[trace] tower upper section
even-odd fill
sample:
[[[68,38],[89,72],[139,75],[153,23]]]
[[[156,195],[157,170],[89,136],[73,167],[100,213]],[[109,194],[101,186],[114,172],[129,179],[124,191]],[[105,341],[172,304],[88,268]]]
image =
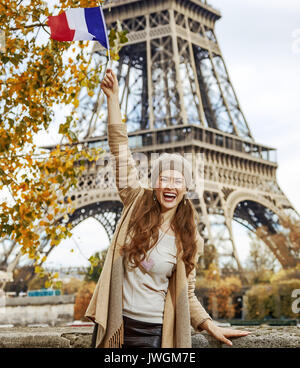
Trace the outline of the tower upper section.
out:
[[[117,70],[121,93],[121,106],[125,114],[130,131],[153,129],[178,125],[194,124],[213,129],[241,137],[245,139],[253,140],[251,133],[231,82],[217,39],[214,28],[216,22],[221,16],[219,11],[208,5],[206,1],[194,0],[114,0],[104,6],[105,19],[108,27],[116,27],[119,20],[122,24],[122,28],[128,31],[127,37],[129,41],[120,51]]]

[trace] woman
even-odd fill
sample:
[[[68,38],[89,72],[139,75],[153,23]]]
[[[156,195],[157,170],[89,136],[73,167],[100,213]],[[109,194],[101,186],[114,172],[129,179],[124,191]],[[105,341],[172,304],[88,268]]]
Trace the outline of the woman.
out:
[[[95,326],[92,345],[96,347],[159,347],[182,348],[191,347],[191,326],[198,332],[204,330],[220,341],[232,346],[228,337],[246,336],[251,332],[218,327],[212,320],[194,294],[196,272],[195,267],[199,257],[203,252],[203,240],[196,227],[197,213],[190,200],[185,197],[191,184],[192,172],[191,165],[179,154],[163,154],[154,163],[151,174],[151,188],[143,188],[138,179],[137,171],[129,149],[126,124],[122,122],[119,101],[119,90],[117,78],[111,69],[108,69],[101,85],[107,98],[108,110],[108,142],[116,164],[116,184],[120,198],[123,204],[123,210],[107,254],[102,272],[85,315],[95,322]]]

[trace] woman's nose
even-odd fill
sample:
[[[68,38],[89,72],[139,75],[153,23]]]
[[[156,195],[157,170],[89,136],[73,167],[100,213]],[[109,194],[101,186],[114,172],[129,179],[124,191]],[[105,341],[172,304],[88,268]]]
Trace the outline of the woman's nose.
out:
[[[164,187],[169,188],[174,188],[175,186],[174,179],[169,179],[164,183]]]

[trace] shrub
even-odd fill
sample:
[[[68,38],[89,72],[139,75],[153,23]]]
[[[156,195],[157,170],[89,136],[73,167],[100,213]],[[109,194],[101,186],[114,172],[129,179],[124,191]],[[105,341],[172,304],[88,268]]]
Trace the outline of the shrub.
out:
[[[292,292],[295,289],[300,289],[300,279],[293,279],[289,280],[282,280],[262,285],[254,285],[247,291],[246,296],[248,297],[246,303],[248,319],[263,319],[267,317],[276,318],[286,317],[287,318],[299,318],[299,315],[295,315],[291,309],[293,301]]]
[[[216,265],[212,263],[207,270],[204,271],[205,277],[197,278],[196,281],[195,289],[202,289],[208,297],[208,304],[207,309],[212,312],[216,306],[217,308],[218,318],[233,318],[235,314],[235,306],[232,302],[233,294],[238,292],[241,290],[242,284],[240,279],[234,276],[230,276],[225,278],[221,278],[219,271]]]
[[[62,285],[62,293],[65,294],[76,294],[84,283],[83,281],[74,277],[73,277],[67,282],[63,282]]]
[[[88,319],[84,317],[84,315],[88,306],[94,291],[96,284],[97,283],[91,282],[85,282],[80,288],[77,293],[75,298],[74,313],[74,319],[76,320],[80,320],[87,321]]]

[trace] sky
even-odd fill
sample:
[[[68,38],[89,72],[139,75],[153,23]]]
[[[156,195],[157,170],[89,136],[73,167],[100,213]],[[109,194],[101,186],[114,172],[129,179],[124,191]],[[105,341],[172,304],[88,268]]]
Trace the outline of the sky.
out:
[[[273,0],[225,0],[210,0],[210,4],[221,11],[222,17],[217,23],[215,29],[218,41],[233,85],[253,136],[256,142],[272,147],[277,148],[277,158],[278,162],[277,179],[279,185],[299,213],[300,211],[300,197],[299,193],[300,183],[300,126],[299,122],[300,110],[300,2],[296,0],[287,0],[283,1]],[[105,231],[95,219],[88,219],[80,224],[73,230],[74,238],[66,240],[53,250],[45,265],[52,266],[87,266],[89,257],[97,251],[105,249],[109,244]],[[249,252],[249,240],[245,230],[239,225],[234,224],[233,230],[239,256],[243,264]]]

